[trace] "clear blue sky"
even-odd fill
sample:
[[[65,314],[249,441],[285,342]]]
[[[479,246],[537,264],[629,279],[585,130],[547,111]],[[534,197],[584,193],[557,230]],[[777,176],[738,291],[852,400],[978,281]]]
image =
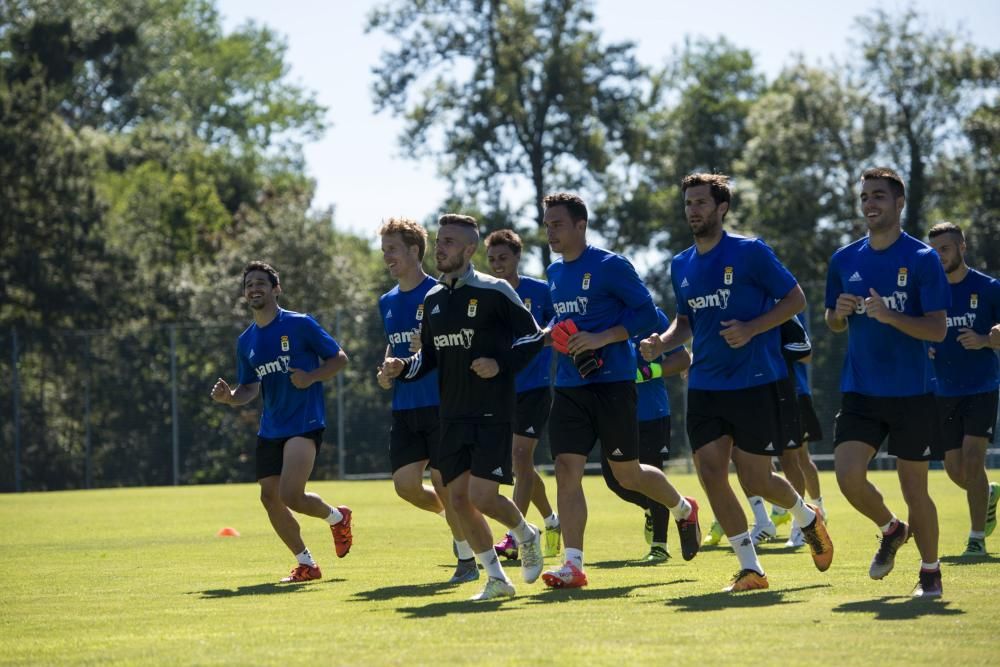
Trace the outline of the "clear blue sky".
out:
[[[365,16],[377,2],[354,0],[218,0],[227,31],[251,18],[276,30],[287,38],[291,79],[315,91],[320,102],[329,108],[328,119],[332,125],[322,140],[305,147],[309,174],[318,182],[316,206],[335,205],[337,226],[375,239],[375,231],[383,218],[397,214],[421,219],[433,212],[447,191],[431,163],[416,163],[401,157],[395,142],[402,123],[386,114],[375,115],[370,95],[371,69],[383,49],[393,44],[380,34],[364,35]],[[854,17],[864,14],[873,3],[862,0],[817,1],[777,0],[715,0],[714,13],[672,0],[597,0],[597,22],[607,41],[636,41],[639,59],[648,65],[662,65],[686,35],[713,37],[722,35],[753,52],[761,69],[771,78],[798,52],[812,62],[849,59]],[[1000,49],[1000,0],[951,0],[947,3],[928,0],[908,3],[889,0],[878,4],[889,11],[915,5],[935,25],[964,28],[975,43]]]

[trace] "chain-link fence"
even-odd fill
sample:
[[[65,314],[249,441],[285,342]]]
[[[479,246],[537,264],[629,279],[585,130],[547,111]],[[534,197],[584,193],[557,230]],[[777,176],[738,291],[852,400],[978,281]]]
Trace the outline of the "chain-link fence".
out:
[[[235,378],[235,342],[246,322],[214,325],[170,325],[158,328],[57,332],[31,336],[10,330],[0,331],[0,372],[9,381],[0,384],[0,491],[254,481],[253,456],[260,405],[258,400],[236,410],[212,402],[208,395],[216,377]],[[390,394],[379,389],[374,380],[375,364],[385,347],[373,326],[365,327],[357,340],[339,337],[339,313],[315,316],[338,339],[351,358],[348,370],[326,385],[327,428],[314,475],[320,479],[387,474]],[[848,336],[832,334],[823,323],[822,285],[805,285],[813,350],[811,369],[814,402],[826,438],[812,447],[828,470],[834,417],[840,402],[839,379]],[[673,412],[671,458],[680,463],[691,458],[684,425],[684,384],[678,377],[667,380]],[[538,464],[552,463],[545,438],[535,452]],[[673,315],[673,303],[666,302],[663,309]]]

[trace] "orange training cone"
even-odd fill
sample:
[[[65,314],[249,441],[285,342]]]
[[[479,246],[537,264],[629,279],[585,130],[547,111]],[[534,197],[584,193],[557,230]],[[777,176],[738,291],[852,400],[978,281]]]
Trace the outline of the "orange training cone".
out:
[[[222,537],[239,537],[240,533],[234,528],[230,527],[223,527],[217,532],[217,536]]]

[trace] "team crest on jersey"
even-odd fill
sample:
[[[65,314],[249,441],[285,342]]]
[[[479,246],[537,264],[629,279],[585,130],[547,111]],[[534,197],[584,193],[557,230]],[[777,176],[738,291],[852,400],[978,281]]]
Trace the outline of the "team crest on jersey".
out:
[[[280,340],[281,350],[284,352],[288,352],[290,349],[290,344],[288,335],[283,335]]]
[[[724,270],[724,285],[733,285],[733,266],[727,266]]]
[[[583,275],[582,286],[581,286],[583,290],[588,290],[590,286],[591,280],[591,273],[588,272]]]
[[[422,321],[424,312],[424,304],[422,303],[418,305],[415,316],[416,321]]]
[[[978,309],[978,294],[972,293],[970,296],[970,308],[974,309]]]
[[[478,299],[471,299],[468,303],[467,309],[467,313],[468,317],[475,317],[477,312],[478,303]]]
[[[897,277],[897,285],[900,287],[906,287],[908,280],[908,270],[904,267],[900,267]]]
[[[532,306],[532,301],[530,297],[524,299],[524,304],[526,309],[530,310]]]

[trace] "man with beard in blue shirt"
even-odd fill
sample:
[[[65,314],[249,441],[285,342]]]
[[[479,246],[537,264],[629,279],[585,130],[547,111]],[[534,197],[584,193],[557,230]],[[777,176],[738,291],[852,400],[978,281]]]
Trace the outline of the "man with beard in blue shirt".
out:
[[[253,313],[254,321],[240,336],[237,344],[238,384],[233,389],[220,377],[213,387],[210,395],[214,401],[234,407],[245,405],[263,393],[263,403],[256,450],[256,474],[261,491],[260,498],[276,533],[296,557],[298,564],[282,582],[301,582],[321,578],[321,571],[303,541],[299,525],[292,511],[323,519],[330,525],[337,557],[347,556],[352,544],[352,512],[347,506],[331,507],[316,494],[305,492],[305,485],[313,469],[325,426],[325,411],[322,383],[332,378],[347,365],[347,356],[333,338],[310,316],[280,308],[276,301],[281,291],[278,272],[266,262],[253,261],[244,268],[242,283],[244,296]]]
[[[558,357],[555,395],[549,423],[549,435],[555,463],[559,514],[563,530],[565,562],[562,568],[543,573],[543,581],[552,588],[574,588],[588,585],[583,566],[583,542],[588,510],[581,482],[587,457],[598,439],[615,479],[625,488],[636,491],[667,507],[677,522],[685,561],[696,556],[701,542],[697,502],[679,494],[659,468],[642,464],[638,461],[638,429],[636,416],[635,357],[629,338],[656,325],[656,313],[651,296],[627,258],[587,244],[588,211],[581,197],[566,192],[546,195],[544,221],[550,248],[563,257],[548,267],[548,279],[556,320],[550,333]]]
[[[892,571],[897,550],[913,535],[922,559],[914,597],[941,597],[942,587],[938,553],[938,522],[936,508],[928,492],[928,466],[938,426],[926,342],[940,343],[947,334],[946,313],[952,301],[941,262],[932,248],[901,230],[900,216],[905,204],[905,188],[900,176],[888,168],[872,168],[862,173],[860,201],[869,234],[835,252],[829,264],[825,300],[827,325],[835,334],[849,330],[848,347],[841,380],[842,402],[835,423],[835,465],[838,484],[851,505],[881,528],[881,543],[870,565],[870,578],[882,579]],[[898,519],[885,503],[880,492],[867,478],[868,465],[888,435],[888,453],[897,457],[897,471],[911,524]]]
[[[986,555],[985,538],[995,530],[997,502],[1000,497],[1000,484],[989,483],[985,469],[985,453],[994,436],[1000,383],[1000,361],[989,337],[990,329],[1000,322],[1000,282],[968,266],[965,261],[966,243],[962,229],[948,221],[932,226],[928,235],[930,245],[937,251],[951,290],[951,305],[947,314],[948,334],[944,341],[930,348],[936,377],[936,395],[943,440],[935,450],[935,459],[943,458],[948,476],[961,488],[966,490],[972,528],[963,557],[981,557]]]
[[[745,516],[728,480],[729,462],[734,462],[743,490],[791,511],[801,526],[817,569],[824,572],[832,563],[833,547],[822,518],[814,507],[806,505],[788,481],[773,472],[771,457],[780,455],[784,447],[779,418],[778,381],[788,376],[781,350],[779,327],[803,309],[806,298],[795,280],[763,241],[727,233],[721,228],[732,198],[728,177],[720,174],[691,174],[681,182],[686,215],[696,243],[673,258],[670,277],[677,299],[677,315],[670,328],[641,342],[642,357],[649,359],[692,338],[694,359],[689,373],[687,428],[697,468],[715,514],[739,560],[741,568],[724,591],[736,593],[770,586],[756,554]]]

